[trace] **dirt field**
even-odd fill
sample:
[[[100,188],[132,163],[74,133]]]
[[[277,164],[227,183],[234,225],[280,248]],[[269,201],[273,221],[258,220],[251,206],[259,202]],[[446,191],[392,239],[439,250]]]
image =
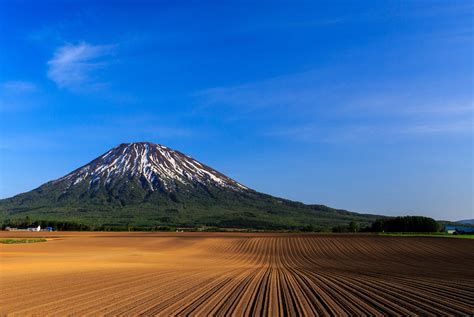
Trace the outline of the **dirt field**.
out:
[[[0,305],[2,314],[75,315],[204,315],[339,315],[391,314],[474,315],[474,240],[413,237],[395,237],[336,235],[181,233],[158,234],[152,233],[2,233],[0,237],[46,236],[54,239],[42,243],[1,245]]]

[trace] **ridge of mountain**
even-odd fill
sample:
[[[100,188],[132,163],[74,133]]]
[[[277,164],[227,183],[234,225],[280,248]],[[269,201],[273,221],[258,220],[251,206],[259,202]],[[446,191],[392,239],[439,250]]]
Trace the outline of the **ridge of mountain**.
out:
[[[456,221],[456,223],[467,224],[474,225],[474,219],[466,219],[462,220]]]

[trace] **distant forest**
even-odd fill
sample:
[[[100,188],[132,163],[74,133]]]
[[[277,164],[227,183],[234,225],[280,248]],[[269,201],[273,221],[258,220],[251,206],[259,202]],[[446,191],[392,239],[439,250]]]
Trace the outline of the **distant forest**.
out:
[[[406,216],[402,217],[398,217],[389,219],[384,219],[376,220],[371,226],[371,231],[376,232],[436,232],[440,230],[440,226],[438,222],[432,218],[419,216]]]
[[[432,218],[420,216],[403,216],[401,217],[378,219],[369,226],[362,228],[355,222],[351,222],[347,225],[341,225],[334,227],[332,231],[336,233],[363,232],[438,232],[441,228],[440,224]]]

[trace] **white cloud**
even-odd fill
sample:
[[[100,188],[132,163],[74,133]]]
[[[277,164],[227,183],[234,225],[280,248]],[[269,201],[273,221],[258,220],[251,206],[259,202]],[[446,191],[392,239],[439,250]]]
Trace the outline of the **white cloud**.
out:
[[[107,64],[106,57],[109,57],[113,52],[113,46],[109,45],[93,45],[83,42],[77,45],[67,45],[60,47],[56,50],[52,59],[48,61],[48,77],[53,81],[61,88],[65,88],[73,90],[84,88],[88,86],[96,86],[101,85],[94,76],[96,71]]]

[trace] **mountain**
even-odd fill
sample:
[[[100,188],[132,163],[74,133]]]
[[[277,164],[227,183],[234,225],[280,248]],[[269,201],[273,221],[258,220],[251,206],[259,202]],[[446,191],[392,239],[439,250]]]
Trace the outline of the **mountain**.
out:
[[[360,214],[331,208],[321,205],[307,205],[257,192],[180,152],[161,145],[145,142],[119,145],[85,165],[58,179],[47,183],[31,191],[6,199],[0,200],[0,217],[3,221],[28,217],[37,220],[50,220],[73,221],[95,226],[161,226],[165,225],[182,226],[197,226],[201,225],[225,227],[256,228],[300,228],[310,224],[320,229],[355,221],[368,225],[377,216]]]
[[[455,222],[458,223],[465,224],[469,224],[474,225],[474,219],[465,219],[467,220],[462,220]]]

